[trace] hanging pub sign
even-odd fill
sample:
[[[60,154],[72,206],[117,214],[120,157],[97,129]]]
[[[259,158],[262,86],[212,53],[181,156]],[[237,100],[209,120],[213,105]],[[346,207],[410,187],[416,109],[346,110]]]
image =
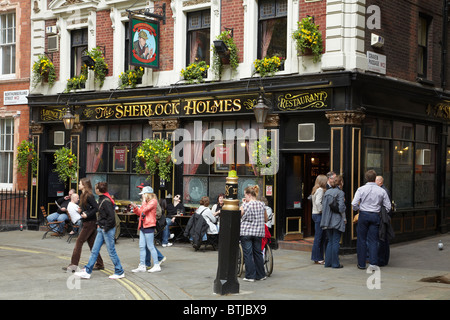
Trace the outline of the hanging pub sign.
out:
[[[148,68],[159,68],[159,40],[160,34],[159,21],[143,19],[130,15],[129,40],[129,64],[132,65]]]

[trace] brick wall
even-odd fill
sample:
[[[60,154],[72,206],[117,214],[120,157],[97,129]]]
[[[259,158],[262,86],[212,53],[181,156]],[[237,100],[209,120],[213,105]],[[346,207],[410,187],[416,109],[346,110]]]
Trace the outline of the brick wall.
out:
[[[326,0],[323,0],[315,2],[305,2],[304,0],[300,0],[300,4],[299,21],[308,16],[313,16],[314,18],[315,24],[319,25],[319,30],[321,31],[322,35],[324,50],[325,52],[326,40],[325,42],[326,36]]]
[[[159,1],[154,3],[162,6],[163,3],[166,3],[166,25],[160,20],[160,40],[159,44],[160,48],[160,66],[159,71],[165,71],[173,69],[173,61],[174,43],[173,39],[174,27],[173,13],[171,7],[171,1],[167,0]]]
[[[224,28],[233,28],[233,35],[234,41],[239,51],[239,61],[242,62],[244,54],[244,9],[243,5],[241,1],[227,0],[223,0],[221,10],[221,17],[222,19],[221,24],[222,28],[221,32],[225,30]]]
[[[105,10],[97,12],[96,22],[97,26],[96,31],[96,45],[100,47],[103,51],[104,46],[106,48],[105,61],[108,65],[109,70],[112,72],[113,68],[113,45],[112,47],[113,41],[113,30],[111,26],[112,24],[110,17],[110,10]]]

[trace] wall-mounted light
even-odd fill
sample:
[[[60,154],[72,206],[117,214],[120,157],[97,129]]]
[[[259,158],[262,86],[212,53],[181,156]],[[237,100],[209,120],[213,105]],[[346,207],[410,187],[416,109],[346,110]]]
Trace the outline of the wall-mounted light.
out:
[[[68,108],[66,109],[66,113],[62,118],[63,122],[66,130],[72,130],[75,122],[75,116],[71,114],[70,108]]]
[[[263,92],[261,91],[259,95],[257,103],[253,108],[253,109],[257,123],[265,123],[267,115],[268,115],[269,107],[264,103]]]

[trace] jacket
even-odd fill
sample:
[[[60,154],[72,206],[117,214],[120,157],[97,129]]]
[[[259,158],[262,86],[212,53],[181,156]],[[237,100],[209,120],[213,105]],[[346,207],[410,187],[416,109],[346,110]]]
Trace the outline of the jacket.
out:
[[[205,235],[208,229],[208,225],[206,221],[201,214],[196,213],[192,215],[187,224],[184,232],[184,236],[188,238],[192,238],[193,243],[193,247],[197,249],[200,248],[202,241],[203,236]]]
[[[382,207],[380,213],[379,237],[380,241],[391,241],[395,236],[391,223],[391,218],[389,214],[384,207]]]
[[[97,221],[98,204],[95,199],[93,195],[89,195],[86,200],[86,204],[81,204],[82,212],[83,212],[88,216],[82,221],[86,222],[91,221]]]
[[[109,198],[103,195],[99,195],[99,210],[98,219],[97,223],[99,227],[103,228],[105,232],[107,232],[116,226],[115,213],[114,207],[112,203]]]
[[[156,225],[156,212],[157,206],[158,204],[156,199],[153,199],[148,202],[143,202],[140,208],[136,207],[133,211],[139,216],[139,221],[138,230],[140,230],[142,226],[144,228],[155,227]]]
[[[345,232],[345,226],[346,218],[345,213],[346,209],[344,197],[344,192],[337,187],[327,190],[323,196],[322,207],[322,216],[320,226],[323,229],[336,229],[341,232]],[[331,210],[329,205],[332,201],[336,195],[339,207],[339,213],[333,213]]]

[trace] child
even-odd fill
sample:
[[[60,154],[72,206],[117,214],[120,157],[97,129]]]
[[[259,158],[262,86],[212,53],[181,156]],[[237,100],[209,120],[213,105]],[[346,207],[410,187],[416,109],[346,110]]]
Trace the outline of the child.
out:
[[[70,219],[74,225],[77,225],[80,229],[82,221],[78,204],[79,200],[79,196],[76,192],[71,195],[71,200],[67,207],[67,211],[69,215]],[[70,234],[74,234],[74,233],[73,229],[70,233]]]

